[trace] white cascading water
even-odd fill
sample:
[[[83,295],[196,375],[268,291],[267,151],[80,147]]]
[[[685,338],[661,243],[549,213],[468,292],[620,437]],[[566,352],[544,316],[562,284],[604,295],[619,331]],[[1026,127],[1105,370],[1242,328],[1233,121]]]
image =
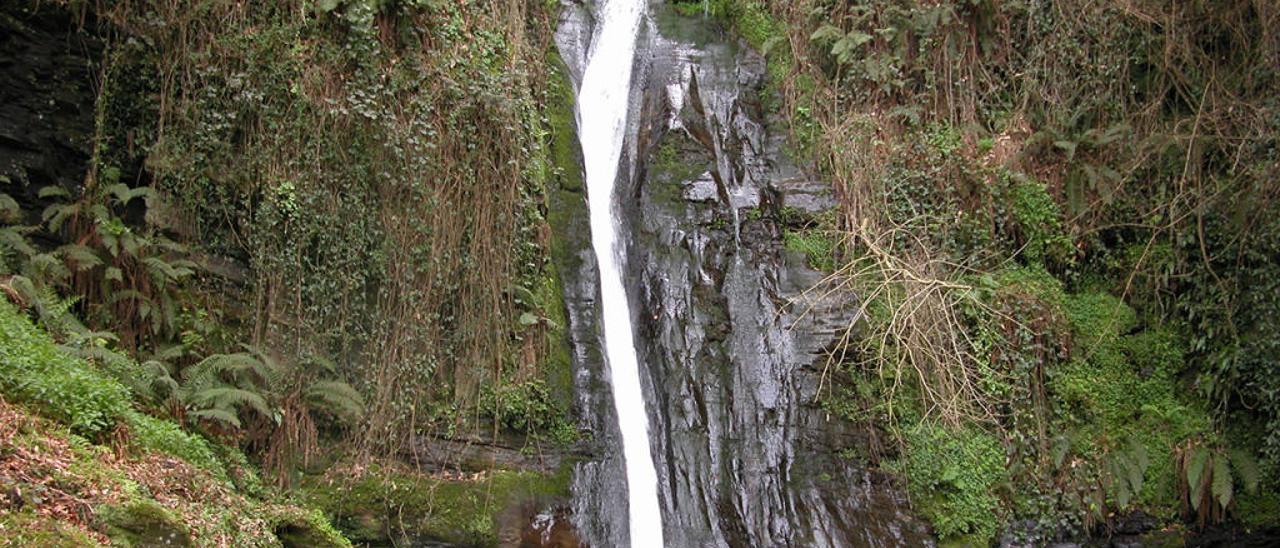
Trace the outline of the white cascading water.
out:
[[[613,211],[613,198],[626,127],[632,69],[638,32],[645,0],[604,0],[578,97],[578,119],[590,208],[592,239],[600,273],[605,354],[611,369],[615,405],[621,433],[629,497],[629,525],[631,546],[648,548],[663,546],[662,518],[658,500],[656,472],[650,451],[647,413],[642,390],[628,302],[621,273],[622,255],[617,240],[617,226]]]

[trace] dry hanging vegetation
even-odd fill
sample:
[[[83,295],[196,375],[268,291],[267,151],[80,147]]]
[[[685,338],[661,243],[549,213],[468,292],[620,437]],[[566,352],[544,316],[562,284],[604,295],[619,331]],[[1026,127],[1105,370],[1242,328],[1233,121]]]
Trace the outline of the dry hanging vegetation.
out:
[[[832,178],[845,206],[840,228],[848,257],[875,265],[843,272],[845,280],[876,280],[862,294],[890,295],[897,311],[880,324],[909,363],[947,379],[946,370],[974,369],[959,338],[964,297],[976,287],[961,280],[978,271],[987,271],[1021,253],[1043,255],[1034,227],[1018,226],[1020,211],[1000,211],[1003,171],[1038,180],[1061,206],[1062,227],[1072,246],[1048,257],[1051,268],[1062,270],[1105,245],[1117,229],[1129,228],[1143,247],[1123,290],[1127,294],[1165,265],[1152,265],[1151,248],[1190,235],[1196,248],[1175,267],[1217,275],[1212,260],[1231,261],[1209,253],[1204,220],[1218,210],[1238,220],[1257,218],[1276,205],[1275,164],[1266,154],[1274,140],[1274,107],[1267,98],[1275,77],[1256,69],[1278,59],[1280,10],[1265,2],[1112,3],[1084,2],[898,2],[880,5],[845,2],[832,6],[808,2],[778,4],[771,13],[788,24],[787,73],[776,81],[796,119],[798,138],[818,160],[820,170]],[[971,223],[989,224],[1014,247],[975,258],[953,253]],[[942,155],[902,145],[904,138],[931,138],[912,128],[957,128],[934,134]],[[1247,248],[1243,241],[1259,236],[1255,221],[1245,221],[1232,247]],[[913,196],[903,196],[904,176],[925,175]],[[903,164],[941,163],[923,174],[902,173]],[[942,238],[923,235],[940,227]],[[885,282],[902,294],[878,288]],[[929,210],[930,199],[946,206]]]

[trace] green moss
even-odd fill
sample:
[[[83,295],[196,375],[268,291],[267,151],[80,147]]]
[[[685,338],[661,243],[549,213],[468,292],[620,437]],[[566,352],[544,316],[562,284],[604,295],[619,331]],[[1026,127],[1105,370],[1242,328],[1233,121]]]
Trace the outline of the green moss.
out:
[[[690,161],[690,155],[682,153],[680,149],[681,140],[689,142],[689,138],[677,133],[666,134],[659,144],[657,149],[651,156],[649,167],[652,180],[661,185],[671,187],[678,191],[683,183],[691,180],[706,171],[708,162],[701,163]]]
[[[46,516],[37,514],[31,507],[19,510],[0,509],[0,538],[5,546],[63,548],[80,548],[88,546],[101,546],[98,542],[81,530],[63,522],[52,520]]]
[[[997,485],[1006,480],[1004,449],[993,436],[975,427],[953,430],[924,422],[906,432],[907,449],[903,459],[891,466],[906,476],[912,500],[922,515],[932,523],[943,541],[961,541],[969,537],[983,545],[995,536],[1000,523],[1000,502],[994,493]]]
[[[337,548],[350,547],[351,543],[317,510],[304,510],[296,508],[290,508],[277,512],[273,519],[273,531],[285,548]]]
[[[551,175],[547,190],[547,220],[551,230],[550,256],[551,263],[536,296],[552,328],[546,333],[548,348],[542,370],[548,386],[563,414],[567,415],[572,404],[573,389],[571,348],[567,330],[569,325],[564,300],[563,274],[581,267],[579,251],[589,248],[589,229],[586,225],[588,214],[583,196],[583,174],[580,159],[580,147],[574,127],[574,94],[562,60],[552,47],[548,52],[548,98],[546,108],[547,122],[550,129],[548,149],[551,153]]]
[[[550,131],[549,135],[553,177],[559,189],[580,192],[584,189],[583,175],[580,159],[580,148],[574,125],[574,110],[575,100],[573,88],[562,59],[552,47],[547,53],[548,75],[547,101],[545,113]]]
[[[111,539],[113,544],[128,547],[173,546],[192,546],[191,534],[186,526],[168,510],[154,501],[142,499],[136,499],[119,505],[106,507],[98,510],[97,514],[103,529]]]
[[[433,539],[469,545],[495,546],[498,516],[511,507],[531,501],[568,496],[570,470],[568,466],[552,476],[528,472],[498,471],[479,481],[447,481],[426,476],[375,468],[353,482],[327,482],[319,478],[310,478],[303,486],[304,497],[322,509],[355,542],[381,542],[393,539]]]

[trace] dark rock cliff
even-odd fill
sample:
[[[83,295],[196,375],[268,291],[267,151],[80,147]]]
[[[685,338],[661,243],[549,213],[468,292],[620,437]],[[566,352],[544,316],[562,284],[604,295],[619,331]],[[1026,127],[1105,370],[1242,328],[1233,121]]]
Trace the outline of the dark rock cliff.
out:
[[[40,188],[54,184],[73,190],[82,184],[91,153],[94,128],[95,81],[103,49],[102,43],[90,33],[80,32],[82,21],[60,6],[43,6],[38,3],[19,1],[0,4],[0,95],[0,181],[11,182],[6,190],[35,221],[40,209],[36,194]]]
[[[881,475],[851,466],[835,454],[862,441],[843,421],[828,418],[814,403],[826,351],[859,311],[855,295],[810,290],[824,278],[783,248],[782,209],[811,215],[834,206],[828,186],[808,179],[787,156],[780,121],[769,119],[760,102],[764,89],[764,60],[706,19],[681,17],[664,4],[651,2],[650,16],[640,38],[630,120],[618,194],[627,249],[627,275],[661,494],[666,539],[670,546],[884,546],[928,544],[927,530],[905,512],[901,496]],[[598,458],[578,466],[574,484],[574,519],[589,545],[612,546],[626,543],[626,491],[605,366],[600,360],[594,264],[583,241],[584,260],[564,272],[579,391],[579,410],[597,442]],[[571,74],[578,74],[590,41],[591,6],[575,6],[562,19],[558,42]]]

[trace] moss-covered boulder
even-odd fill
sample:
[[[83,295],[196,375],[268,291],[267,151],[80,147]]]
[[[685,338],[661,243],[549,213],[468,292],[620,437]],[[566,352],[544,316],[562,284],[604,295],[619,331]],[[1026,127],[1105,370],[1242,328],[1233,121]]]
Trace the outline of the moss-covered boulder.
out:
[[[141,499],[136,499],[122,504],[105,507],[98,512],[102,530],[111,540],[113,544],[129,547],[146,547],[167,546],[184,547],[193,545],[189,529],[175,516],[168,510],[154,501]]]

